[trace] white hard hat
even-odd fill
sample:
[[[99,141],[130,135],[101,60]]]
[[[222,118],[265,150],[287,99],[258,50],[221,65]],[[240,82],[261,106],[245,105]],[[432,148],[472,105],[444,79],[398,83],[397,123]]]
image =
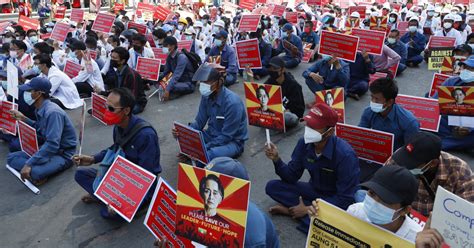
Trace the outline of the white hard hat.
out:
[[[218,26],[223,28],[224,26],[225,28],[225,24],[224,21],[220,20],[217,20],[214,24],[214,26]]]
[[[432,5],[428,5],[426,11],[435,11],[435,7]]]
[[[450,20],[454,21],[455,19],[454,15],[450,14],[448,14],[444,17],[443,21],[446,20]]]
[[[203,23],[200,21],[195,21],[193,26],[197,28],[203,28]]]
[[[390,3],[389,2],[385,2],[383,5],[383,8],[390,10],[391,8]]]
[[[412,16],[409,20],[409,22],[414,21],[420,22],[419,21],[418,17],[414,16]]]
[[[460,15],[456,14],[454,16],[453,14],[454,21],[457,22],[462,22],[462,17]]]
[[[350,16],[350,17],[355,18],[360,18],[360,13],[356,11],[355,11],[351,13]]]

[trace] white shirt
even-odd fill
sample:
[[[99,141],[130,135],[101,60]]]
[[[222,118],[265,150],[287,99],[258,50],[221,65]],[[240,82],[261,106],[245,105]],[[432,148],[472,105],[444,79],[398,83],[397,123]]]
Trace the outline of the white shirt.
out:
[[[104,89],[104,84],[100,70],[97,64],[94,60],[90,59],[93,67],[93,72],[91,73],[87,72],[86,65],[86,61],[87,60],[83,59],[81,61],[81,65],[82,69],[76,77],[72,78],[73,83],[83,82],[87,82],[93,88],[96,86],[102,90],[102,91],[106,89]]]
[[[456,42],[455,44],[456,46],[460,45],[464,43],[461,33],[457,30],[453,28],[451,28],[451,30],[445,34],[444,33],[444,29],[436,31],[434,34],[434,36],[448,37],[452,37],[456,38]]]
[[[203,44],[203,42],[198,39],[194,39],[194,44],[195,52],[201,59],[201,61],[205,61],[205,56],[206,58],[205,52],[205,48]]]
[[[65,66],[66,60],[67,55],[64,50],[54,50],[52,54],[53,61],[62,71],[64,67]]]
[[[129,51],[130,57],[128,61],[128,65],[133,69],[136,69],[136,64],[138,60],[137,59],[135,50],[132,47]],[[152,49],[144,46],[143,51],[140,57],[150,58],[154,58],[154,54]]]
[[[47,77],[50,81],[52,86],[51,89],[51,95],[59,100],[66,108],[70,109],[74,109],[79,107],[83,105],[83,101],[80,98],[79,94],[75,85],[73,81],[62,71],[58,67],[52,66],[49,70]],[[41,76],[46,77],[42,73]]]

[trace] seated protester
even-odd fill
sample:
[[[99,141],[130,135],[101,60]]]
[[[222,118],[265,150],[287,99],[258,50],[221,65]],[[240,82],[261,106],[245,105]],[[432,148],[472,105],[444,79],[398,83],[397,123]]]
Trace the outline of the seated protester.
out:
[[[334,16],[333,15],[335,14],[327,13],[326,14],[322,16],[321,20],[322,24],[320,27],[320,30],[336,31],[338,29],[336,23],[335,25],[336,20]]]
[[[183,34],[184,34],[186,40],[192,40],[193,42],[190,51],[191,52],[195,53],[200,57],[201,61],[204,61],[206,56],[204,50],[205,50],[203,42],[196,38],[196,33],[194,29],[195,28],[190,27],[186,29]]]
[[[30,47],[32,47],[37,43],[42,41],[40,38],[39,40],[38,31],[34,29],[31,29],[26,32],[27,38],[27,42],[29,43]]]
[[[112,50],[118,47],[122,47],[120,45],[121,43],[119,37],[120,36],[118,36],[113,35],[108,37],[106,42],[107,42],[105,46],[106,52],[107,54],[105,58],[105,62],[104,66],[101,70],[101,74],[105,76],[107,76],[108,73],[113,73],[116,71],[111,70],[110,64],[111,58],[111,54]],[[124,49],[128,51],[127,52],[129,51],[125,48]]]
[[[34,63],[33,70],[41,76],[39,77],[46,77],[50,82],[52,87],[50,91],[51,101],[57,104],[63,109],[74,109],[79,107],[83,105],[83,102],[80,98],[79,94],[75,85],[73,81],[62,71],[58,68],[52,64],[52,58],[47,54],[42,53],[33,57]]]
[[[37,42],[33,47],[33,54],[38,55],[43,53],[48,55],[48,56],[52,57],[52,54],[54,50],[54,48],[50,46],[45,42]]]
[[[308,207],[314,199],[320,198],[340,208],[345,209],[354,202],[354,195],[359,183],[359,165],[357,157],[351,146],[344,140],[334,135],[336,122],[338,118],[336,111],[324,104],[316,104],[304,118],[306,122],[304,137],[300,138],[291,156],[291,161],[286,165],[279,156],[277,147],[273,143],[269,144],[270,148],[266,146],[265,151],[267,157],[273,161],[275,172],[282,180],[270,180],[266,186],[266,194],[280,204],[270,208],[270,213],[287,215],[302,221],[297,229],[304,232],[308,232],[309,220],[307,213]],[[310,178],[309,182],[299,182],[306,168],[309,172]]]
[[[369,190],[363,202],[361,202],[350,205],[346,211],[353,216],[382,228],[393,233],[397,236],[412,242],[415,242],[417,235],[423,228],[409,216],[411,209],[411,202],[415,199],[417,192],[417,180],[407,169],[396,165],[385,166],[378,170],[370,180],[360,185],[364,188]],[[318,201],[313,201],[311,206],[308,207],[308,214],[312,217],[318,217]]]
[[[469,25],[467,25],[465,19],[464,21],[460,14],[454,14],[454,19],[453,28],[460,32],[463,42],[464,43],[469,33],[471,33],[470,26],[469,28],[469,32],[468,29],[465,27]],[[465,15],[464,16],[465,18]]]
[[[406,34],[401,37],[400,41],[406,44],[408,51],[408,53],[406,58],[406,62],[407,63],[403,63],[403,56],[402,57],[402,61],[400,61],[400,66],[402,63],[411,67],[419,65],[423,60],[423,56],[421,55],[427,43],[426,37],[418,31],[419,23],[417,17],[412,17],[409,22],[409,30]],[[400,57],[402,55],[399,53]],[[399,70],[401,69],[399,65]]]
[[[161,172],[160,159],[160,150],[157,132],[149,123],[137,116],[133,115],[132,110],[135,105],[135,100],[132,93],[127,88],[116,88],[111,90],[107,98],[107,107],[104,118],[105,124],[114,126],[113,135],[113,144],[108,148],[100,152],[93,156],[83,155],[74,155],[72,158],[75,164],[79,166],[89,166],[93,164],[100,163],[99,169],[91,168],[78,169],[75,174],[75,180],[88,194],[82,197],[82,201],[87,204],[100,201],[93,194],[107,171],[112,164],[116,157],[121,156],[134,163],[153,174],[157,175]],[[122,219],[109,207],[102,205],[100,212],[101,216],[105,218]],[[151,199],[154,191],[154,185],[148,192],[141,206],[145,206]]]
[[[88,50],[96,53],[96,58],[94,59],[98,65],[100,70],[101,69],[104,67],[105,62],[102,57],[102,49],[99,49],[97,43],[98,42],[94,37],[88,36],[85,41],[85,44]]]
[[[285,68],[294,68],[300,64],[302,58],[304,53],[301,38],[293,34],[293,27],[291,23],[286,23],[281,30],[281,39],[279,40],[279,44],[275,54],[279,54],[285,52],[283,58],[285,62]]]
[[[163,51],[168,54],[164,71],[161,73],[158,81],[160,81],[171,73],[173,73],[167,85],[163,96],[163,100],[167,101],[177,96],[187,94],[194,92],[195,88],[195,83],[192,79],[195,70],[192,63],[188,58],[186,54],[178,50],[178,46],[176,38],[169,36],[164,39],[163,44]],[[170,94],[173,94],[173,97],[170,97]]]
[[[31,157],[23,151],[19,151],[8,154],[7,163],[13,168],[21,173],[21,179],[27,179],[38,185],[45,183],[49,177],[72,166],[71,158],[76,149],[77,143],[76,131],[72,122],[68,115],[56,104],[49,101],[51,84],[47,78],[35,77],[29,83],[21,85],[20,88],[24,95],[25,102],[30,105],[35,107],[37,118],[36,122],[25,117],[21,112],[15,110],[11,110],[13,118],[25,122],[36,129],[40,146],[38,151]]]
[[[470,33],[472,34],[469,34],[466,40],[465,44],[470,46],[472,50],[473,48],[474,50],[474,33]],[[473,19],[474,21],[474,17],[473,15]]]
[[[237,75],[238,71],[237,60],[234,48],[227,44],[228,34],[225,30],[221,30],[213,35],[214,37],[214,43],[208,54],[208,55],[205,61],[211,63],[214,57],[220,57],[220,65],[226,68],[225,86],[229,86],[235,84],[237,81]]]
[[[314,25],[312,21],[310,20],[308,21],[306,21],[304,27],[303,31],[300,35],[300,37],[303,43],[311,44],[311,49],[316,49],[319,43],[319,37],[313,30]]]
[[[99,68],[96,62],[92,59],[88,62],[85,57],[86,49],[84,42],[78,40],[74,40],[71,44],[68,45],[71,50],[68,57],[77,63],[81,64],[82,69],[76,77],[72,78],[73,83],[74,82],[81,97],[90,97],[92,92],[96,90],[104,90],[104,84],[102,76]]]
[[[214,64],[204,64],[194,73],[193,81],[200,81],[199,91],[202,95],[197,115],[194,122],[190,124],[191,128],[202,131],[209,160],[222,156],[235,158],[241,155],[244,150],[244,142],[248,139],[247,130],[247,119],[245,107],[239,96],[224,86],[224,76],[218,69],[222,71],[226,69]],[[173,129],[173,134],[176,139],[177,136],[176,129]],[[208,128],[204,130],[206,123]]]
[[[472,49],[469,45],[463,44],[460,45],[455,47],[453,51],[453,56],[455,59],[456,60],[465,60],[469,57],[471,56],[473,50]]]
[[[390,30],[397,30],[398,28],[398,13],[394,11],[390,13],[389,16],[388,24],[390,28]]]
[[[461,33],[453,27],[454,21],[454,15],[450,14],[449,14],[444,17],[442,25],[443,28],[439,30],[434,33],[434,36],[447,37],[452,37],[456,38],[456,40],[455,45],[459,45],[464,43],[465,42],[462,37]]]
[[[368,91],[368,86],[370,79],[370,74],[375,74],[375,68],[373,62],[373,56],[364,51],[365,52],[358,52],[356,56],[356,60],[353,62],[349,62],[350,74],[350,80],[346,88],[347,96],[348,96],[357,100]]]
[[[154,43],[156,48],[162,48],[162,45],[164,40],[167,36],[163,29],[159,28],[161,29],[157,29],[153,30],[152,34]]]
[[[403,147],[399,148],[385,164],[386,165],[398,164],[410,170],[420,181],[418,184],[418,193],[412,205],[413,209],[428,217],[433,209],[436,189],[440,186],[458,196],[470,202],[474,202],[474,178],[471,169],[467,163],[458,157],[446,152],[441,151],[442,147],[441,139],[435,134],[428,132],[419,132],[412,136]]]
[[[128,64],[132,69],[136,70],[137,62],[138,61],[138,57],[153,58],[154,58],[154,54],[152,49],[145,46],[147,42],[146,37],[141,34],[137,33],[132,36],[132,47],[129,51],[130,57],[128,63]]]
[[[272,56],[272,48],[271,44],[266,42],[262,37],[262,31],[263,30],[259,29],[255,32],[251,32],[249,35],[250,39],[254,39],[254,38],[258,39],[260,56],[262,64],[262,68],[260,69],[252,69],[253,75],[256,80],[260,80],[259,79],[268,75],[267,67],[268,67],[270,60]]]
[[[27,53],[26,54],[27,48],[26,44],[23,41],[19,40],[13,40],[10,45],[9,53],[10,57],[9,61],[11,62],[21,70],[22,74],[22,78],[26,78],[31,76],[35,76],[34,72],[31,70],[33,62],[32,56]],[[19,80],[21,81],[20,77]]]
[[[393,72],[390,71],[390,68],[395,65],[399,63],[401,59],[400,55],[399,55],[389,47],[388,46],[384,44],[382,53],[383,54],[374,56],[374,57],[373,61],[377,72],[380,72],[387,73],[390,78],[393,78],[397,75],[393,75]]]
[[[299,84],[291,73],[286,71],[284,61],[281,57],[277,56],[271,59],[268,66],[268,72],[270,76],[264,84],[280,85],[282,90],[283,104],[285,111],[284,118],[285,116],[285,125],[286,129],[294,127],[298,125],[299,121],[303,117],[305,106],[304,98],[301,85]]]
[[[390,31],[386,40],[386,45],[400,56],[400,62],[398,66],[397,73],[397,75],[399,75],[406,69],[407,57],[408,50],[407,49],[407,45],[404,43],[400,41],[399,31],[395,29]]]
[[[322,55],[322,59],[318,60],[310,67],[304,71],[302,75],[305,79],[307,85],[310,90],[314,93],[321,90],[330,89],[338,87],[344,87],[349,84],[350,76],[350,69],[349,64],[342,60],[336,57],[332,57],[327,55]]]

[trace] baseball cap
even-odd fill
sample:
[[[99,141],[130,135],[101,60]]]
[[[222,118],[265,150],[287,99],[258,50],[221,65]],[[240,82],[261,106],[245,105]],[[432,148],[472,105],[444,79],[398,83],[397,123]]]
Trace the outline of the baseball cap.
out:
[[[318,103],[313,106],[310,110],[308,114],[303,118],[306,123],[306,127],[307,126],[312,129],[316,130],[317,129],[322,129],[328,127],[333,127],[336,125],[338,118],[336,111],[331,108],[327,105],[326,104]]]
[[[213,35],[214,37],[218,39],[223,38],[227,39],[228,35],[228,32],[224,30],[222,30]]]
[[[293,27],[291,23],[287,23],[283,25],[282,29],[284,32],[288,31],[292,31],[293,29]]]
[[[20,86],[19,89],[24,91],[28,91],[32,90],[44,92],[44,93],[49,94],[52,86],[48,78],[40,77],[36,77],[32,79],[31,79],[29,83],[26,83]]]
[[[458,51],[467,52],[470,54],[472,53],[472,49],[469,45],[465,44],[461,44],[461,45],[456,46],[454,50],[452,51],[454,52]]]
[[[459,63],[459,65],[467,65],[469,67],[474,67],[474,55],[469,56],[465,61]]]
[[[68,46],[72,51],[81,50],[86,50],[86,46],[85,43],[76,39],[75,39],[71,40],[71,41]]]
[[[276,57],[272,57],[270,60],[268,67],[282,68],[285,66],[285,63],[281,56],[274,56]]]
[[[410,170],[416,168],[421,165],[425,164],[434,159],[439,158],[441,151],[442,146],[441,143],[441,139],[436,135],[428,132],[424,132],[420,131],[409,138],[406,145],[400,148],[392,155],[392,159],[399,165],[405,167]]]
[[[223,174],[238,178],[245,180],[249,180],[248,174],[245,167],[238,161],[234,159],[227,157],[217,157],[210,161],[208,165],[205,168],[205,169],[222,174]]]

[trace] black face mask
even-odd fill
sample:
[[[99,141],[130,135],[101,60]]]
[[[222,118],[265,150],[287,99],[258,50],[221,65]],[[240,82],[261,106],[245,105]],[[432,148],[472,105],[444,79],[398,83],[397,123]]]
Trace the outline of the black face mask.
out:
[[[138,52],[140,52],[142,49],[142,47],[140,46],[133,46],[134,50]]]
[[[280,75],[278,71],[268,71],[270,78],[274,80],[277,79]]]
[[[112,66],[114,68],[118,68],[118,66],[119,66],[117,61],[115,60],[110,60],[110,66]]]

